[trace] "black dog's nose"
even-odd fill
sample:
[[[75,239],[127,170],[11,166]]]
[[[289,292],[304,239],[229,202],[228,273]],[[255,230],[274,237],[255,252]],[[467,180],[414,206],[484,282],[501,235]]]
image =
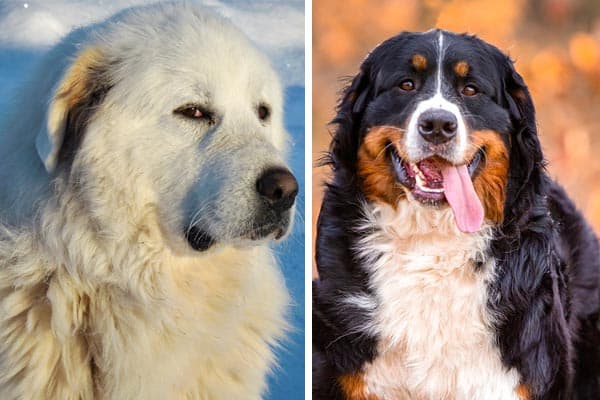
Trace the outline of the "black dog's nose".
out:
[[[425,140],[434,144],[441,144],[447,142],[456,136],[457,130],[457,120],[454,114],[448,111],[440,109],[432,109],[424,112],[419,116],[418,123],[418,129],[419,133]]]
[[[265,170],[257,180],[256,185],[257,192],[270,203],[272,207],[278,211],[284,211],[292,207],[296,196],[298,192],[298,184],[296,179],[289,170],[279,167],[275,167]]]

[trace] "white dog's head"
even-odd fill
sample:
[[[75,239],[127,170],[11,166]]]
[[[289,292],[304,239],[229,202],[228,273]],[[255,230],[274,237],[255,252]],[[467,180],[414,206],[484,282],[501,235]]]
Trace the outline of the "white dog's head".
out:
[[[245,244],[266,238],[280,238],[288,231],[293,215],[293,205],[298,188],[296,180],[283,161],[287,138],[283,125],[281,89],[277,77],[267,61],[240,32],[223,19],[189,5],[177,3],[157,5],[128,11],[92,29],[93,37],[86,31],[72,34],[62,46],[75,48],[75,58],[65,70],[50,100],[46,126],[37,137],[37,150],[50,173],[65,174],[78,189],[95,217],[109,218],[110,214],[140,219],[137,209],[151,207],[167,242],[176,246],[204,250],[216,243]],[[75,44],[81,35],[88,36],[83,47]]]

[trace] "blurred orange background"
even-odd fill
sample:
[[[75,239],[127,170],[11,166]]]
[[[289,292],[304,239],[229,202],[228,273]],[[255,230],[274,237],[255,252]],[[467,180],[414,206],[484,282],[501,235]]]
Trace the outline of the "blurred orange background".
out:
[[[332,120],[338,95],[344,84],[343,78],[353,76],[369,50],[385,39],[403,30],[422,31],[435,27],[475,34],[500,48],[516,61],[516,68],[524,77],[533,95],[537,111],[539,132],[551,175],[560,181],[595,228],[600,233],[600,132],[600,4],[598,0],[446,0],[346,0],[342,1],[314,1],[313,6],[313,164],[327,151],[333,127],[327,124]],[[313,228],[317,218],[322,196],[323,182],[327,178],[328,168],[314,168],[313,181]]]

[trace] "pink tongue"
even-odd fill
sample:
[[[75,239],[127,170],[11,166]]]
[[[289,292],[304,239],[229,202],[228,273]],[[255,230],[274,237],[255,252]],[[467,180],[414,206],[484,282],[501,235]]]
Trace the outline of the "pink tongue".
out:
[[[478,231],[483,221],[484,212],[480,201],[476,194],[466,165],[458,166],[450,166],[442,166],[443,184],[445,196],[453,211],[458,228],[463,232],[468,233],[472,233]]]

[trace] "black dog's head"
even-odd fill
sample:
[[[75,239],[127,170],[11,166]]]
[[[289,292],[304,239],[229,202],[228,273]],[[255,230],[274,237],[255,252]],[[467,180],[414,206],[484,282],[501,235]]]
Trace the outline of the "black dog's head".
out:
[[[401,201],[411,201],[427,207],[452,207],[458,227],[467,233],[478,230],[484,218],[497,224],[502,221],[526,183],[536,185],[532,178],[534,170],[541,165],[542,155],[536,132],[533,106],[528,90],[510,59],[495,47],[473,36],[456,34],[439,29],[422,33],[402,33],[384,42],[372,51],[363,62],[359,73],[345,90],[334,122],[338,125],[332,146],[331,158],[335,169],[350,170],[359,177],[361,190],[369,201],[389,203],[393,208]]]

